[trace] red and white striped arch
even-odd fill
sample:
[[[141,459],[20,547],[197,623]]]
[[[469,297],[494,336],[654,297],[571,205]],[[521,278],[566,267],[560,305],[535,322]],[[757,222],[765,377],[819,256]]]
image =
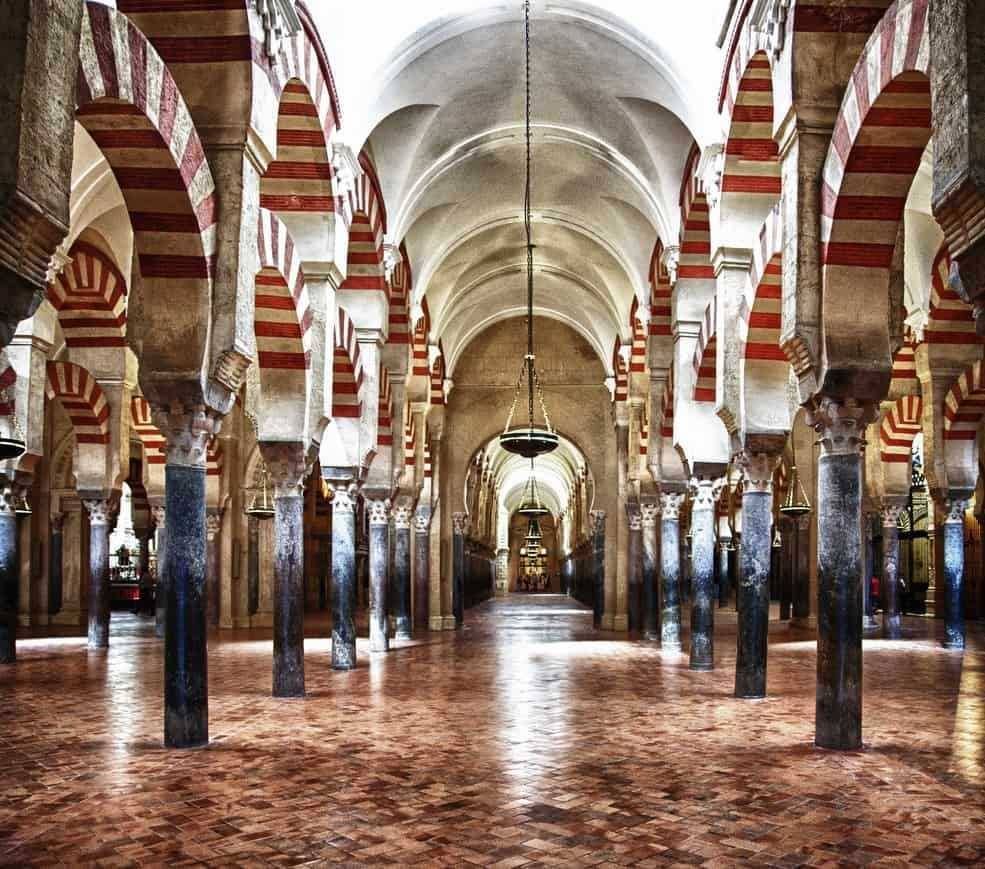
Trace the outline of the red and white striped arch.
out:
[[[625,402],[629,396],[629,372],[623,358],[622,349],[622,343],[617,335],[614,344],[612,358],[612,362],[615,385],[613,396],[613,402]]]
[[[773,91],[771,67],[766,52],[758,51],[746,59],[737,52],[734,62],[746,61],[733,91],[729,89],[725,104],[725,118],[729,131],[725,147],[725,163],[722,184],[723,201],[729,193],[778,198],[781,192],[781,184],[778,148],[773,138]]]
[[[702,181],[697,173],[701,150],[694,143],[686,161],[679,200],[681,211],[680,251],[677,275],[678,279],[700,279],[715,280],[714,271],[710,260],[711,248],[709,209]]]
[[[632,340],[629,367],[629,373],[642,373],[646,371],[647,355],[647,330],[639,317],[639,303],[638,298],[634,296],[630,313],[630,326],[632,330]]]
[[[335,348],[333,360],[333,390],[332,417],[358,419],[361,414],[360,392],[363,381],[363,374],[357,338],[354,324],[345,310],[339,306],[335,327]]]
[[[426,296],[421,303],[422,314],[414,325],[412,340],[412,375],[426,377],[430,374],[428,343],[430,334],[430,318]]]
[[[908,330],[903,343],[893,358],[890,389],[890,395],[913,395],[920,393],[920,386],[916,366],[916,352],[917,342]]]
[[[641,416],[639,438],[639,454],[644,464],[649,452],[649,418],[648,403],[644,402]]]
[[[214,183],[202,145],[182,96],[165,63],[134,23],[125,16],[100,3],[87,2],[82,23],[76,118],[97,143],[113,170],[130,214],[143,291],[150,298],[172,300],[196,317],[209,308],[216,247],[217,208]]]
[[[125,346],[127,289],[124,277],[107,254],[90,244],[78,240],[72,247],[69,254],[71,261],[48,287],[48,298],[57,312],[67,345],[74,348],[108,348]]]
[[[918,394],[900,397],[884,416],[880,429],[880,455],[883,462],[894,463],[909,463],[914,438],[921,431],[922,409],[922,398]]]
[[[258,223],[257,243],[260,271],[255,278],[255,330],[259,366],[261,373],[272,371],[305,371],[310,367],[311,327],[313,317],[299,253],[287,228],[273,212],[261,208]],[[303,379],[299,385],[304,388]]]
[[[411,344],[411,336],[409,307],[413,286],[412,272],[405,247],[400,245],[401,260],[395,267],[390,279],[388,325],[388,343],[399,344]]]
[[[946,394],[944,404],[944,441],[975,441],[977,430],[985,414],[985,361],[978,360],[961,374]]]
[[[416,452],[417,434],[414,416],[410,411],[409,405],[405,410],[404,445],[404,465],[408,468],[416,468]]]
[[[963,302],[950,285],[949,278],[951,263],[949,252],[945,243],[941,247],[933,263],[931,274],[931,295],[928,322],[924,332],[924,340],[931,345],[950,345],[977,346],[981,342],[976,334],[973,314],[970,306]]]
[[[746,292],[740,310],[746,329],[743,355],[746,360],[775,363],[783,368],[784,376],[787,359],[781,347],[780,338],[782,323],[782,253],[783,231],[779,208],[774,206],[761,228],[758,243],[753,249]]]
[[[379,400],[378,409],[377,446],[392,446],[393,442],[392,425],[392,393],[389,373],[387,368],[381,365],[380,370]]]
[[[430,445],[430,426],[425,424],[423,451],[423,459],[424,463],[423,476],[424,479],[431,479],[433,474],[431,448]]]
[[[867,42],[843,97],[824,167],[821,195],[821,237],[825,292],[836,306],[843,294],[859,292],[860,280],[872,281],[880,271],[888,279],[899,226],[908,193],[931,133],[930,87],[927,75],[929,61],[928,0],[899,0],[887,10]],[[871,277],[862,276],[865,269]]]
[[[445,398],[444,383],[446,375],[445,359],[441,342],[439,341],[438,348],[439,352],[430,368],[430,388],[429,401],[432,406],[443,406],[445,403]]]
[[[651,257],[649,272],[650,289],[651,289],[649,333],[652,336],[670,336],[672,332],[672,309],[671,305],[672,293],[670,275],[662,261],[664,250],[663,243],[658,239]]]
[[[57,399],[71,420],[77,444],[108,444],[110,439],[109,422],[110,410],[102,389],[86,368],[70,362],[48,362],[46,369],[46,396],[49,400]]]
[[[148,402],[141,396],[133,396],[131,400],[131,424],[141,443],[144,451],[144,458],[148,465],[164,465],[166,461],[166,442],[158,427],[154,424],[151,410]]]
[[[695,381],[693,400],[700,402],[714,402],[716,398],[716,385],[717,369],[716,352],[717,348],[716,325],[717,297],[713,297],[706,309],[700,326],[698,340],[693,359]]]
[[[381,191],[374,167],[364,152],[359,159],[363,171],[346,196],[346,214],[349,219],[349,235],[347,275],[340,289],[387,292],[383,259],[383,241],[386,230],[386,213]]]

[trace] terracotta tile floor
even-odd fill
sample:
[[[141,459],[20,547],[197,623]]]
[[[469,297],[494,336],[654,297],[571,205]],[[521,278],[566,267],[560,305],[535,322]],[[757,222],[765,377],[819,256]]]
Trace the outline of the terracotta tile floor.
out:
[[[735,627],[720,625],[716,672],[690,673],[683,656],[663,654],[652,646],[591,633],[589,613],[560,597],[499,600],[470,613],[464,635],[441,634],[373,658],[361,647],[361,667],[349,674],[331,672],[325,624],[309,618],[307,700],[279,701],[269,697],[271,643],[263,631],[223,636],[210,647],[211,744],[206,750],[175,752],[161,749],[161,650],[149,627],[130,616],[116,616],[109,655],[87,655],[81,637],[21,641],[17,665],[0,670],[0,864],[291,865],[310,863],[483,866],[984,865],[985,861],[985,643],[981,625],[969,627],[971,648],[963,656],[938,649],[931,634],[939,625],[910,618],[905,641],[865,643],[865,751],[843,755],[812,749],[815,652],[809,637],[775,624],[771,638],[768,700],[751,703],[731,699]]]

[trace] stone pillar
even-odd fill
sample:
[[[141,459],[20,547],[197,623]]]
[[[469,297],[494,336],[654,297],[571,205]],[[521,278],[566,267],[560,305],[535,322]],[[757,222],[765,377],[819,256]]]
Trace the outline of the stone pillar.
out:
[[[427,507],[418,507],[414,515],[414,616],[413,621],[414,631],[419,634],[429,630],[430,565],[430,532],[431,514]]]
[[[18,622],[19,594],[19,565],[17,555],[17,519],[15,511],[15,492],[12,484],[5,480],[0,480],[0,663],[14,663],[16,659],[16,637]]]
[[[49,516],[50,530],[49,574],[48,607],[49,615],[56,615],[62,609],[63,587],[63,535],[64,513],[59,513]]]
[[[165,621],[167,601],[167,544],[166,507],[154,505],[152,509],[157,535],[157,574],[155,588],[155,635],[163,638],[165,634]]]
[[[731,537],[720,536],[718,546],[718,607],[723,608],[727,606],[729,598],[730,559]]]
[[[165,620],[165,688],[164,741],[166,746],[180,748],[202,745],[208,743],[207,639],[205,597],[206,540],[205,499],[207,446],[218,427],[217,419],[202,406],[192,406],[186,410],[176,403],[169,410],[158,415],[158,425],[166,441],[166,466],[167,556],[165,574],[166,611]]]
[[[388,576],[390,501],[386,499],[366,499],[369,525],[369,631],[371,652],[389,652],[388,593]]]
[[[606,513],[602,510],[594,510],[589,512],[592,534],[593,585],[594,589],[593,602],[593,624],[596,629],[601,628],[605,604],[605,525]]]
[[[354,616],[356,596],[355,529],[356,505],[356,486],[351,484],[335,489],[332,502],[333,510],[332,539],[332,577],[333,581],[332,600],[333,617],[332,638],[332,667],[338,670],[350,670],[356,667],[356,632]]]
[[[681,580],[679,512],[684,496],[680,494],[661,494],[661,567],[660,590],[661,626],[661,644],[663,649],[670,651],[681,651],[681,607],[680,590]]]
[[[965,649],[965,629],[963,617],[962,599],[964,560],[964,517],[968,502],[963,493],[949,493],[943,528],[945,598],[945,632],[944,647],[950,649]]]
[[[247,520],[247,575],[248,615],[253,617],[259,610],[260,587],[259,546],[260,520],[254,516],[249,516]]]
[[[641,531],[642,527],[640,509],[635,505],[627,505],[628,533],[628,563],[627,567],[628,577],[628,631],[635,632],[642,630],[643,616],[642,574],[641,553]]]
[[[863,514],[864,565],[862,581],[863,585],[863,629],[871,629],[877,627],[877,623],[874,617],[874,604],[871,591],[871,582],[875,569],[873,522],[872,517],[868,514]]]
[[[274,697],[303,697],[305,693],[304,650],[304,510],[303,485],[306,469],[305,445],[297,442],[261,442],[258,448],[267,467],[273,490],[274,520],[272,693]]]
[[[744,473],[742,509],[742,543],[736,605],[738,619],[735,694],[737,698],[761,698],[766,696],[767,655],[770,599],[769,582],[773,557],[772,536],[772,476],[777,456],[773,453],[744,450],[738,459]]]
[[[206,592],[207,624],[211,626],[217,626],[219,622],[220,573],[219,544],[220,546],[219,534],[221,527],[221,515],[222,511],[215,508],[207,508],[206,518],[207,563],[206,572]]]
[[[690,658],[689,663],[690,669],[701,671],[713,670],[714,664],[714,512],[718,486],[712,479],[695,477],[692,482],[692,505],[691,509],[692,551]]]
[[[461,628],[464,620],[465,569],[466,571],[464,540],[467,518],[466,513],[456,512],[451,515],[453,527],[453,545],[452,558],[453,570],[452,607],[456,629]]]
[[[883,567],[880,591],[882,597],[883,619],[883,636],[888,639],[899,639],[902,635],[899,583],[899,550],[898,519],[905,506],[899,502],[893,503],[887,500],[881,510],[883,534]]]
[[[642,536],[642,583],[643,617],[642,628],[644,639],[654,641],[660,638],[659,625],[657,520],[660,510],[656,503],[642,503],[640,509]]]
[[[792,558],[793,573],[792,590],[792,609],[793,621],[805,627],[810,623],[810,561],[809,556],[811,543],[810,538],[811,514],[806,514],[795,519],[793,532],[794,542]]]
[[[410,532],[412,509],[409,504],[400,504],[393,509],[393,530],[394,536],[393,559],[393,581],[392,586],[394,593],[393,608],[395,623],[395,638],[409,640],[412,636],[411,601],[411,551]]]
[[[862,494],[862,462],[860,451],[866,427],[875,417],[874,406],[851,399],[836,399],[823,396],[816,399],[809,409],[810,423],[820,435],[821,454],[817,466],[818,580],[816,719],[815,744],[824,748],[851,750],[860,748],[862,739],[862,597],[860,585],[862,562],[860,525]]]
[[[91,650],[109,647],[110,607],[109,545],[110,524],[112,517],[112,506],[110,500],[103,498],[83,499],[83,503],[88,513],[90,526],[89,541],[89,561],[90,579],[88,599],[88,637],[87,646]]]

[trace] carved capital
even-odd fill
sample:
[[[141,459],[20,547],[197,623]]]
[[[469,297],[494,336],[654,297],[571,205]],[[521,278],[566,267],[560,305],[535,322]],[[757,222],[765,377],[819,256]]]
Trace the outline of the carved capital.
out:
[[[606,511],[602,510],[592,510],[589,514],[589,522],[592,533],[597,535],[605,532]]]
[[[389,499],[368,499],[365,501],[368,517],[368,521],[371,526],[386,526],[389,524],[391,503]]]
[[[64,524],[65,514],[61,512],[57,512],[49,515],[49,526],[52,534],[62,534]]]
[[[679,521],[680,510],[684,500],[684,495],[677,493],[662,493],[660,496],[661,515],[663,520],[674,521]]]
[[[417,534],[427,534],[430,529],[432,514],[430,510],[426,507],[419,507],[414,514],[414,529]]]
[[[944,509],[946,514],[944,520],[944,524],[963,524],[966,511],[968,507],[969,499],[963,495],[951,495],[944,503]]]
[[[690,484],[691,500],[691,511],[713,510],[716,503],[726,482],[725,478],[712,479],[692,477]]]
[[[876,419],[878,410],[875,402],[860,402],[853,398],[837,399],[825,396],[818,396],[807,407],[807,416],[808,422],[818,434],[822,449],[825,455],[857,455],[864,440],[866,426]]]
[[[166,508],[163,506],[152,506],[151,510],[156,528],[159,530],[163,530],[166,525]]]
[[[680,248],[676,245],[671,245],[664,248],[661,258],[661,263],[667,271],[672,285],[676,284],[680,255]]]
[[[463,535],[468,532],[468,514],[461,512],[451,513],[451,517],[453,526],[453,533]]]
[[[742,450],[737,457],[737,464],[743,473],[743,480],[744,492],[751,492],[772,494],[772,478],[779,457],[775,454],[764,452],[754,452],[750,450]]]
[[[650,502],[645,502],[640,505],[640,512],[642,527],[648,529],[655,528],[661,511],[660,505]]]
[[[627,512],[628,524],[629,530],[637,532],[641,530],[642,524],[641,511],[634,505],[627,505],[626,512]]]
[[[221,511],[211,509],[207,511],[205,520],[206,526],[206,537],[209,542],[214,541],[220,531],[222,515]]]
[[[356,509],[358,488],[354,483],[347,486],[340,486],[334,489],[332,500],[333,516],[339,516],[350,515],[354,513]]]
[[[112,501],[109,499],[83,499],[82,503],[86,509],[89,517],[90,525],[95,526],[106,526],[110,524],[114,513]]]
[[[228,393],[230,397],[234,397],[239,391],[242,386],[247,371],[251,363],[250,356],[233,349],[229,349],[222,352],[217,359],[213,367],[211,379],[223,387]],[[231,399],[227,401],[222,400],[219,402],[231,407]]]
[[[186,406],[174,401],[169,408],[155,408],[154,419],[165,440],[166,463],[169,465],[205,469],[207,462],[207,448],[213,436],[218,432],[221,420],[212,410],[203,405]]]
[[[0,479],[0,515],[15,516],[16,498],[16,492],[13,483],[4,479]]]
[[[334,142],[332,151],[331,162],[334,178],[335,195],[340,197],[344,196],[354,189],[356,181],[362,173],[362,169],[355,154],[349,146],[339,142]]]
[[[275,498],[301,497],[304,483],[308,470],[308,456],[303,444],[296,442],[261,442],[258,446],[268,470],[269,478],[273,486]]]
[[[392,513],[395,530],[409,530],[414,516],[412,507],[407,504],[399,504],[394,507]]]
[[[893,529],[897,528],[900,516],[905,508],[903,504],[888,502],[881,507],[880,512],[883,527]]]

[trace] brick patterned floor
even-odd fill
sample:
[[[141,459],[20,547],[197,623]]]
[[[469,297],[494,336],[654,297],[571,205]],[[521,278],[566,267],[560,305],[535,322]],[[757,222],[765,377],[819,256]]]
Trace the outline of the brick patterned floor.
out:
[[[720,623],[715,672],[691,673],[684,657],[591,631],[589,613],[561,597],[514,597],[472,610],[462,635],[438,634],[375,657],[360,643],[361,667],[352,673],[331,672],[325,623],[310,618],[306,660],[309,695],[304,701],[270,698],[270,632],[225,633],[210,645],[211,746],[181,753],[162,749],[161,648],[150,627],[131,616],[115,616],[110,653],[88,655],[81,637],[23,640],[16,666],[0,669],[0,865],[233,865],[602,866],[984,865],[985,861],[985,642],[981,625],[969,627],[970,648],[963,656],[937,648],[934,623],[908,618],[906,640],[865,642],[865,751],[843,755],[812,748],[815,650],[809,636],[775,624],[771,636],[768,700],[755,702],[733,700],[734,626]]]

